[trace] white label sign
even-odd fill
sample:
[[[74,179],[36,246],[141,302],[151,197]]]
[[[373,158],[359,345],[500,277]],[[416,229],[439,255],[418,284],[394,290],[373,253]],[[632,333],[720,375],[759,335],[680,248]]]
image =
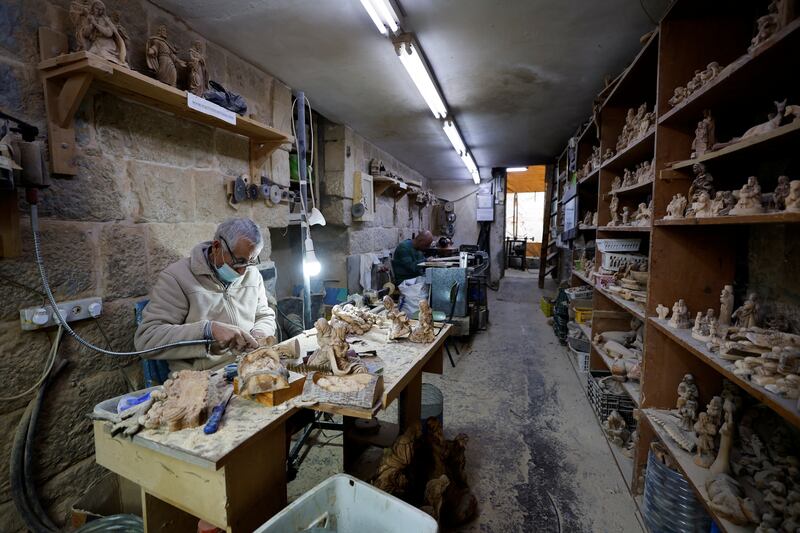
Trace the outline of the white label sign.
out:
[[[233,125],[236,125],[236,114],[220,106],[195,95],[187,91],[187,104],[189,108],[214,117]]]

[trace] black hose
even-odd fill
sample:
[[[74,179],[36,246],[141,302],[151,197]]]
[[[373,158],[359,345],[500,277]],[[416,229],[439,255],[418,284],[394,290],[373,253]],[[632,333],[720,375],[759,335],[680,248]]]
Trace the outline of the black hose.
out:
[[[66,365],[68,361],[62,359],[57,363],[41,386],[34,400],[34,406],[30,418],[26,439],[23,470],[25,474],[25,483],[26,497],[30,505],[39,517],[40,516],[44,525],[53,530],[58,530],[58,528],[51,520],[42,506],[36,491],[34,469],[32,461],[36,429],[41,408],[46,389],[58,374]]]
[[[15,432],[9,462],[9,471],[11,495],[17,511],[28,529],[34,533],[48,532],[52,531],[45,526],[31,508],[26,497],[24,477],[24,458],[25,442],[31,414],[35,400],[31,400],[21,418]]]

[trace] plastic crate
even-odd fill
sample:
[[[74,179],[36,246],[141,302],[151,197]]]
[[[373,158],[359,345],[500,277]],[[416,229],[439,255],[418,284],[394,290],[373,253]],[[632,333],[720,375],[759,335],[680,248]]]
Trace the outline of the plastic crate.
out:
[[[572,301],[578,299],[591,299],[593,294],[593,288],[588,285],[582,285],[582,286],[570,288],[565,290],[569,299]]]
[[[574,308],[575,312],[575,321],[581,323],[589,321],[592,319],[592,308],[577,307]]]
[[[587,394],[594,411],[601,423],[607,420],[612,411],[616,410],[625,420],[630,430],[636,428],[636,422],[633,416],[633,412],[636,406],[632,399],[627,394],[617,395],[608,393],[603,391],[599,384],[599,380],[609,376],[609,373],[601,372],[591,372],[587,377]]]
[[[549,317],[553,316],[553,303],[549,300],[543,296],[542,296],[540,300],[540,307],[545,317]]]
[[[619,270],[629,263],[633,263],[641,265],[646,265],[648,261],[648,257],[642,254],[622,253],[606,253],[605,251],[602,255],[602,268],[615,272]]]
[[[610,252],[638,252],[641,243],[641,239],[597,239],[596,242],[597,249],[601,252],[605,253]]]
[[[339,533],[354,533],[372,531],[380,531],[388,533],[402,533],[410,531],[425,533],[436,533],[438,529],[437,522],[428,514],[368,484],[345,474],[338,474],[329,478],[301,496],[256,530],[255,533],[279,533],[311,530],[316,531],[326,531],[331,525]]]

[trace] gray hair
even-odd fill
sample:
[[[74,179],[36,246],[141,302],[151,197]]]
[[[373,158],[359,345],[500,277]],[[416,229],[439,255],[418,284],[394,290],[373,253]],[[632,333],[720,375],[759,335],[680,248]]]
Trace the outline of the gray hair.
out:
[[[249,218],[228,218],[218,226],[214,235],[214,240],[220,240],[220,236],[226,241],[231,248],[235,247],[240,239],[245,239],[255,245],[257,254],[260,254],[263,247],[263,236],[261,231],[257,224]]]

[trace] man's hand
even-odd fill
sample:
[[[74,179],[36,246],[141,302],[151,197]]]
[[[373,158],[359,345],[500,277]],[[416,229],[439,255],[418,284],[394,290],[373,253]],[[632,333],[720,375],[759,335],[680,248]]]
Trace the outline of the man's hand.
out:
[[[263,336],[263,333],[258,332],[253,334],[253,336],[259,344],[259,347],[272,346],[276,343],[277,340],[275,336]]]
[[[212,339],[216,345],[223,349],[227,348],[242,352],[248,349],[254,349],[259,347],[259,343],[247,332],[236,326],[215,321],[211,323]]]

